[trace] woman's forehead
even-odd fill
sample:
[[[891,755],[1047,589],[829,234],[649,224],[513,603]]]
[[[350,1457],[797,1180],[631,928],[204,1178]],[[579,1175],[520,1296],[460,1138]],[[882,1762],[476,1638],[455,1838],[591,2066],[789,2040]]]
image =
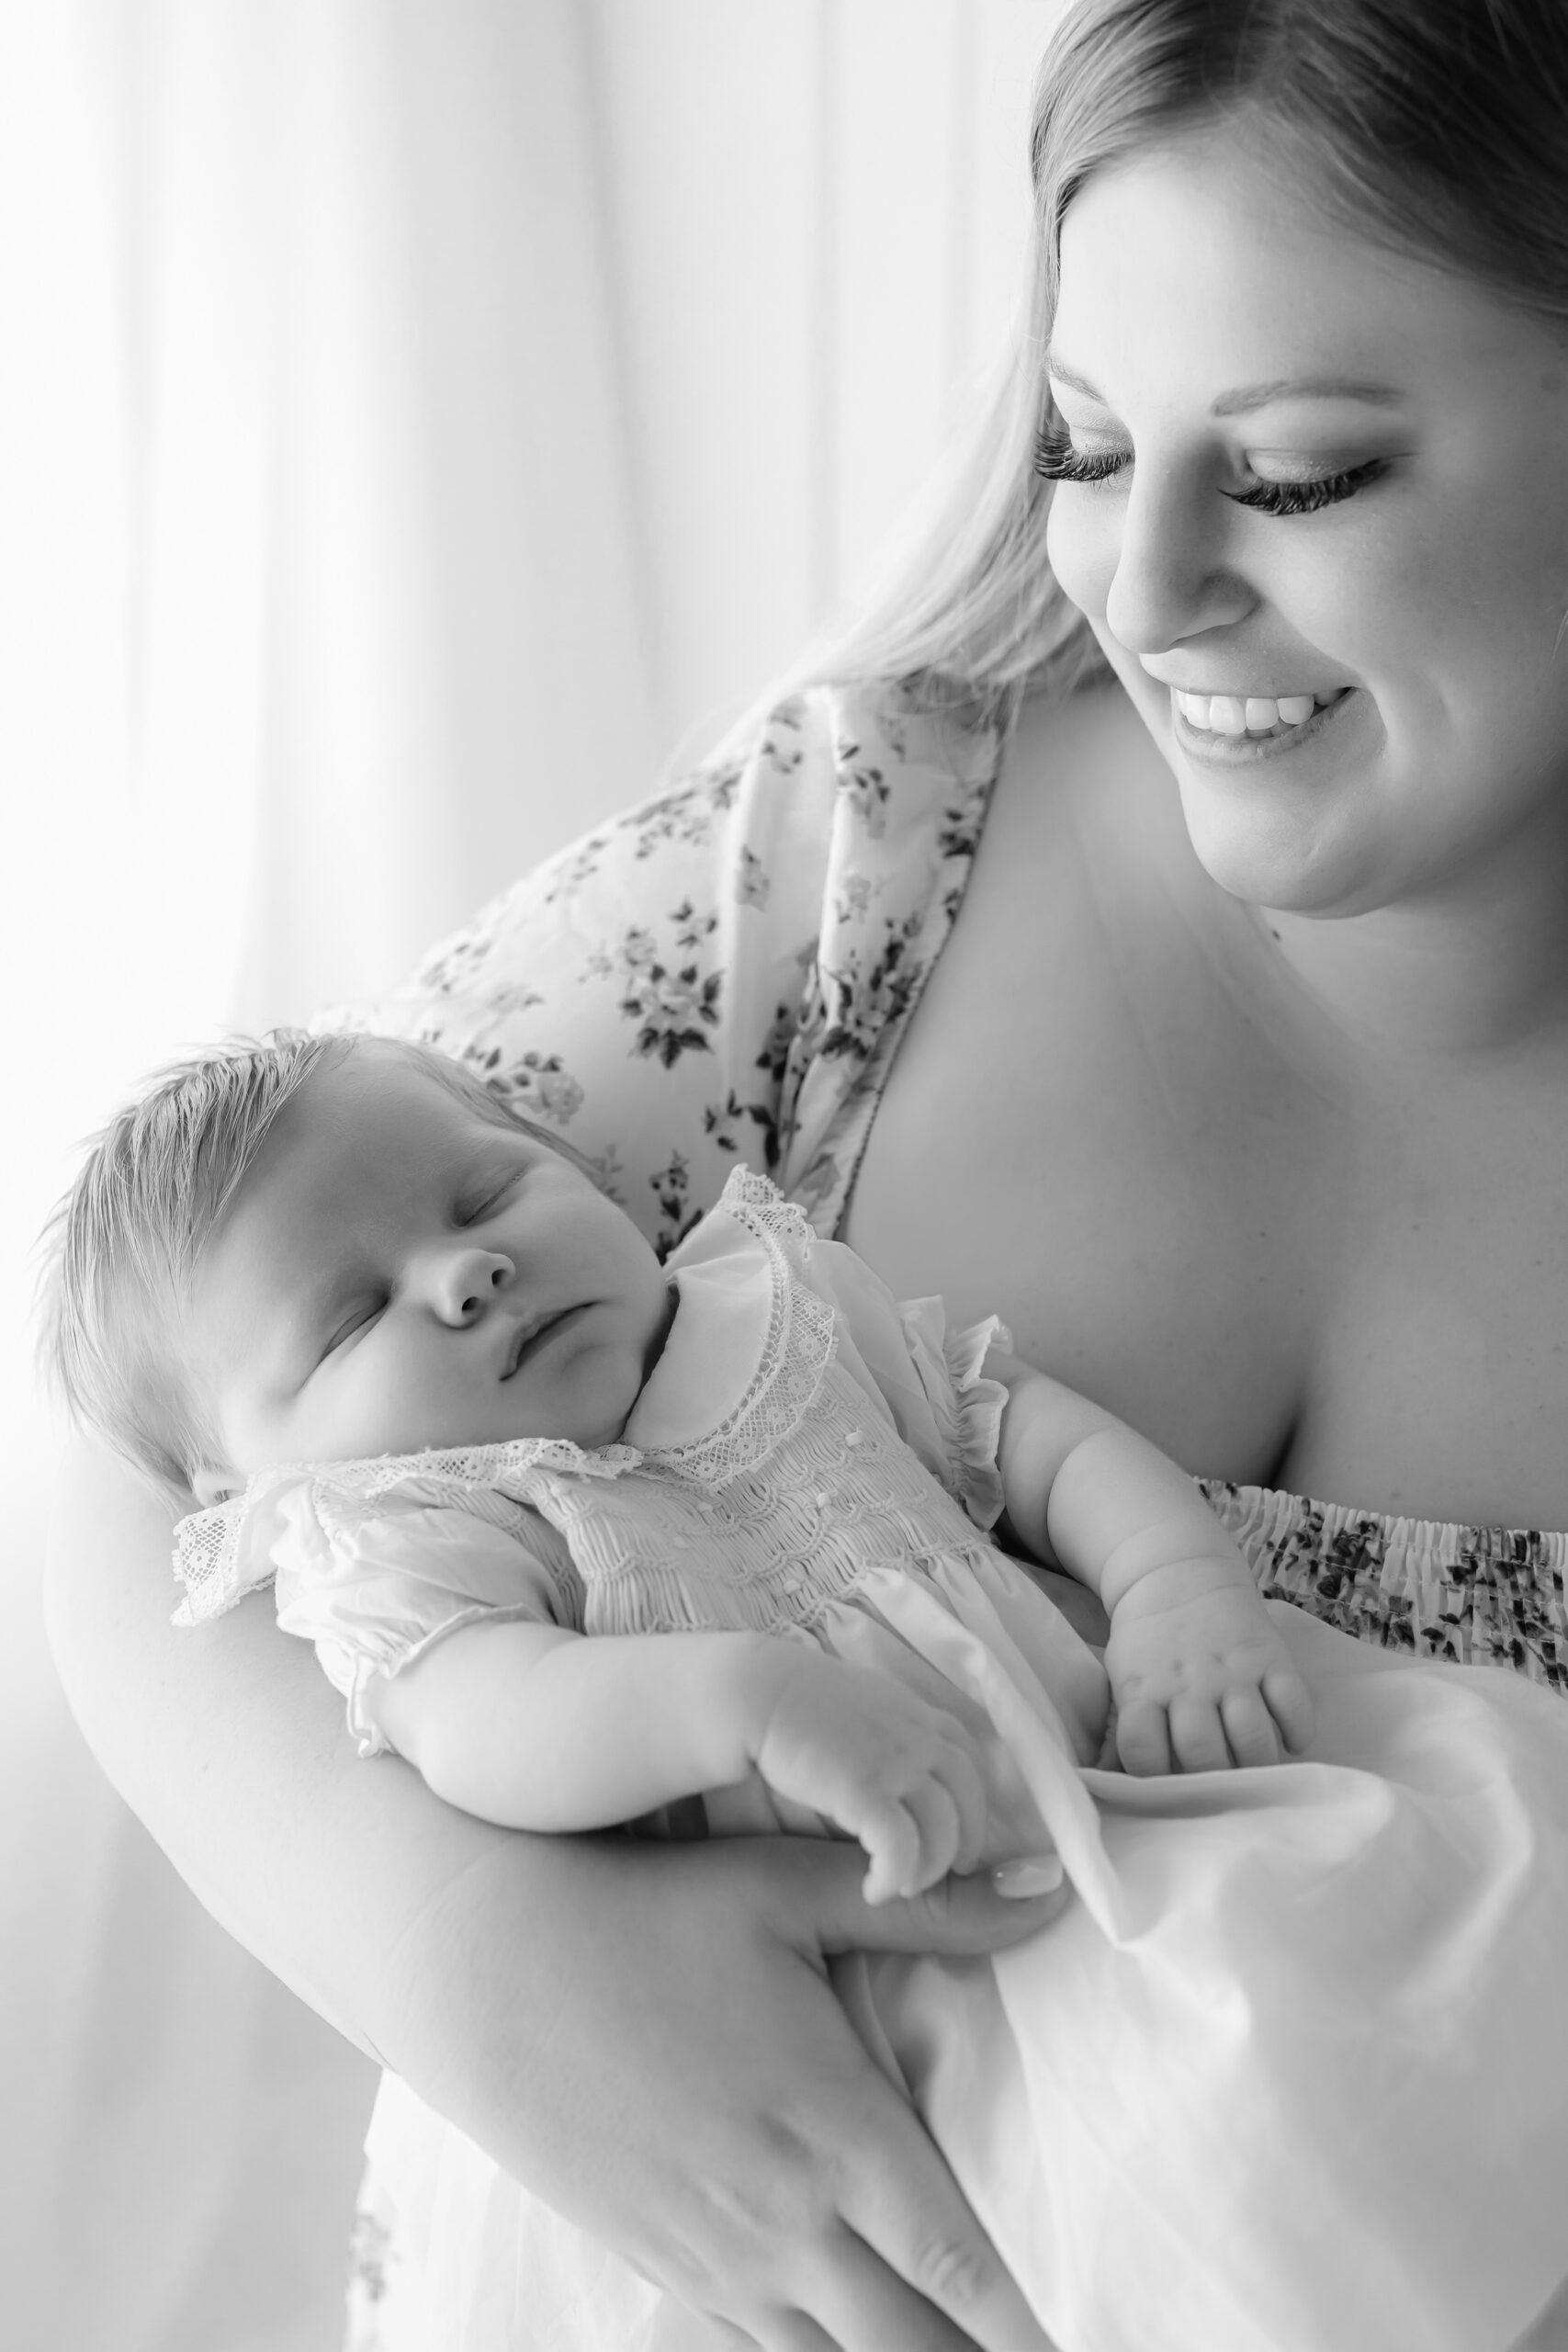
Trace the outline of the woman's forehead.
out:
[[[1313,194],[1264,169],[1247,149],[1211,137],[1126,158],[1090,175],[1068,206],[1062,223],[1060,282],[1050,349],[1058,381],[1090,378],[1112,406],[1118,395],[1108,376],[1169,379],[1174,365],[1185,394],[1200,388],[1216,415],[1260,406],[1259,390],[1298,381],[1353,385],[1364,403],[1418,406],[1442,394],[1484,393],[1513,379],[1522,358],[1541,356],[1554,341],[1542,325],[1461,272],[1399,253],[1335,224]]]

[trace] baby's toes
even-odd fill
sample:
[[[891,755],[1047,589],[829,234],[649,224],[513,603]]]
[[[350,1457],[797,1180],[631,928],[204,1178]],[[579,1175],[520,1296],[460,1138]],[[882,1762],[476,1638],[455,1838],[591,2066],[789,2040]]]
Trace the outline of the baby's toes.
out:
[[[1280,1760],[1280,1738],[1273,1719],[1256,1688],[1227,1691],[1222,1698],[1220,1710],[1224,1734],[1235,1763],[1240,1767],[1267,1766]]]

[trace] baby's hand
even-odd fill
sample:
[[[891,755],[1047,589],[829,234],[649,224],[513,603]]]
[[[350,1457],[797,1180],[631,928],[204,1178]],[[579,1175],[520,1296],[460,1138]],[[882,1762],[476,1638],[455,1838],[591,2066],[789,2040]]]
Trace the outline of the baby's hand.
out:
[[[1139,1776],[1269,1764],[1307,1748],[1314,1726],[1311,1698],[1282,1639],[1250,1581],[1241,1583],[1229,1561],[1195,1558],[1156,1567],[1129,1588],[1113,1611],[1105,1657],[1116,1707],[1116,1746],[1123,1770]]]
[[[807,1649],[774,1645],[778,1675],[752,1752],[759,1772],[773,1790],[821,1813],[862,1844],[871,1860],[863,1892],[870,1904],[919,1893],[953,1870],[972,1870],[978,1861],[985,1830],[987,1799],[978,1749],[964,1725],[891,1679]]]

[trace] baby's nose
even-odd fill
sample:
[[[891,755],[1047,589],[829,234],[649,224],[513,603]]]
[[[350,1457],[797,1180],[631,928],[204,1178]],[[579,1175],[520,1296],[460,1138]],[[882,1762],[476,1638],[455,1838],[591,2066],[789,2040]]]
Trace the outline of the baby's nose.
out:
[[[514,1276],[513,1261],[501,1253],[468,1248],[442,1259],[433,1274],[434,1303],[444,1318],[457,1325],[476,1321]]]

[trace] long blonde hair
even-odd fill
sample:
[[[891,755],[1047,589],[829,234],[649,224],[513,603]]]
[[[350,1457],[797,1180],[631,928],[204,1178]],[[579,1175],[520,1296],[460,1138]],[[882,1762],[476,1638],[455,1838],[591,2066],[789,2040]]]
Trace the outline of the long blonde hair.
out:
[[[1066,597],[1047,562],[1044,527],[1055,487],[1033,469],[1039,434],[1058,424],[1043,369],[1058,291],[1060,226],[1075,194],[1095,172],[1222,122],[1314,204],[1325,226],[1470,276],[1568,335],[1568,0],[1078,0],[1056,27],[1035,79],[1031,135],[1033,229],[1018,332],[973,437],[926,492],[877,566],[794,666],[728,733],[719,753],[739,748],[768,707],[812,683],[897,680],[919,708],[1006,728],[1028,694],[1060,695],[1111,673],[1084,616]]]

